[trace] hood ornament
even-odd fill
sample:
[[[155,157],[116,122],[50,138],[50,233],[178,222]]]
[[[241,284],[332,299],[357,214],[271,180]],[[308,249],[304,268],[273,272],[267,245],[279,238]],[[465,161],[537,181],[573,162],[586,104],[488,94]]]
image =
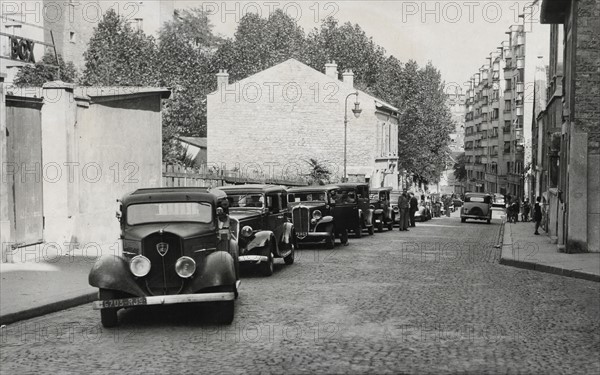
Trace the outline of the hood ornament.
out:
[[[161,242],[156,245],[156,248],[160,256],[164,257],[168,251],[169,249],[169,244],[164,242]]]

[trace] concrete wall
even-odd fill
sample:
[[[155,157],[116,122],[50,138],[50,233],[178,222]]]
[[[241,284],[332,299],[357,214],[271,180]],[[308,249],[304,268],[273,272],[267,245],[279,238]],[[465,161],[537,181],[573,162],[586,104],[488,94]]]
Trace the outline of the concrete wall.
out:
[[[344,108],[346,95],[356,91],[349,85],[313,69],[295,60],[289,60],[241,81],[225,86],[220,90],[208,95],[207,134],[208,164],[217,164],[224,169],[239,168],[243,175],[249,174],[253,168],[258,168],[266,174],[273,172],[278,178],[285,172],[292,177],[308,172],[308,159],[313,158],[327,165],[336,177],[341,177],[343,173],[344,141]],[[360,93],[358,98],[362,112],[357,120],[351,112],[355,99],[354,95],[348,99],[347,152],[347,175],[363,175],[370,177],[376,168],[378,126],[387,121],[396,125],[397,118],[382,119],[373,97]]]
[[[8,209],[9,201],[8,181],[5,175],[4,166],[7,161],[6,116],[4,74],[0,74],[0,253],[2,257],[1,261],[3,262],[7,261],[6,257],[9,252],[5,245],[11,242],[11,228]]]

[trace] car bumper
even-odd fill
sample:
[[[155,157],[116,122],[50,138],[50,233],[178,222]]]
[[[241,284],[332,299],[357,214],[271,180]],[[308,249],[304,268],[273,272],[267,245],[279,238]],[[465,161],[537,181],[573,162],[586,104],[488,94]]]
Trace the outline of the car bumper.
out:
[[[471,215],[461,215],[461,220],[462,218],[471,219],[485,220],[492,219],[488,216],[485,216]]]
[[[300,238],[296,236],[297,241],[304,243],[323,242],[321,241],[325,240],[330,237],[330,233],[328,232],[308,232],[305,237]]]
[[[260,255],[242,255],[244,256],[239,256],[239,262],[250,262],[257,263],[266,262],[269,260],[268,256]]]
[[[220,292],[218,293],[205,293],[191,294],[173,295],[157,296],[135,297],[119,299],[96,301],[93,302],[93,308],[99,310],[99,309],[129,307],[152,305],[162,305],[186,303],[213,302],[226,301],[235,300],[235,292]]]

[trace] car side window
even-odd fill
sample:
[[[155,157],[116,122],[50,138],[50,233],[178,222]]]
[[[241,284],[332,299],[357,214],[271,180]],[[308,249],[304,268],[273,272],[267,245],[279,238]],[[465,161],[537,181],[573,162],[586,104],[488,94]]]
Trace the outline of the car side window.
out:
[[[281,208],[283,210],[287,209],[288,204],[288,198],[286,193],[280,193],[279,196],[280,196]]]
[[[270,194],[268,195],[267,196],[267,206],[270,212],[273,213],[277,213],[280,211],[279,196],[278,194]]]

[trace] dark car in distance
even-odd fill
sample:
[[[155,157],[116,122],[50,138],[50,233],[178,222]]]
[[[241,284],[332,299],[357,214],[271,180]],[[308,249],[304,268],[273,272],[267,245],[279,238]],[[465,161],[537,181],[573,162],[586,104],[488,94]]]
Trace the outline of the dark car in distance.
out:
[[[382,232],[384,227],[388,227],[388,230],[393,230],[393,226],[395,222],[395,218],[396,214],[392,208],[390,195],[392,191],[392,187],[382,187],[378,188],[370,188],[370,206],[373,210],[373,223],[377,228],[379,232]]]
[[[288,220],[289,212],[287,193],[286,187],[273,185],[250,184],[244,185],[221,186],[212,190],[224,192],[227,196],[229,215],[239,222],[240,232],[238,244],[239,248],[239,262],[257,265],[264,276],[273,275],[275,258],[283,258],[285,264],[290,265],[294,263],[295,251],[295,237],[293,224]]]
[[[348,222],[347,217],[356,215],[357,209],[351,204],[336,203],[336,198],[339,193],[339,187],[336,185],[312,186],[289,188],[288,193],[289,204],[291,209],[291,216],[295,231],[297,249],[304,244],[324,243],[331,250],[335,245],[335,238],[339,237],[342,244],[346,244],[348,240],[348,230],[355,228],[347,226]]]
[[[120,209],[117,214],[121,230],[122,252],[119,256],[107,255],[96,261],[89,275],[89,285],[99,288],[99,300],[92,305],[101,312],[101,324],[107,328],[118,325],[118,309],[138,306],[213,302],[214,311],[221,322],[230,324],[234,316],[234,301],[238,294],[239,279],[237,270],[238,254],[236,220],[228,217],[217,205],[217,196],[208,192],[207,188],[151,188],[137,190],[124,196],[120,201]]]

